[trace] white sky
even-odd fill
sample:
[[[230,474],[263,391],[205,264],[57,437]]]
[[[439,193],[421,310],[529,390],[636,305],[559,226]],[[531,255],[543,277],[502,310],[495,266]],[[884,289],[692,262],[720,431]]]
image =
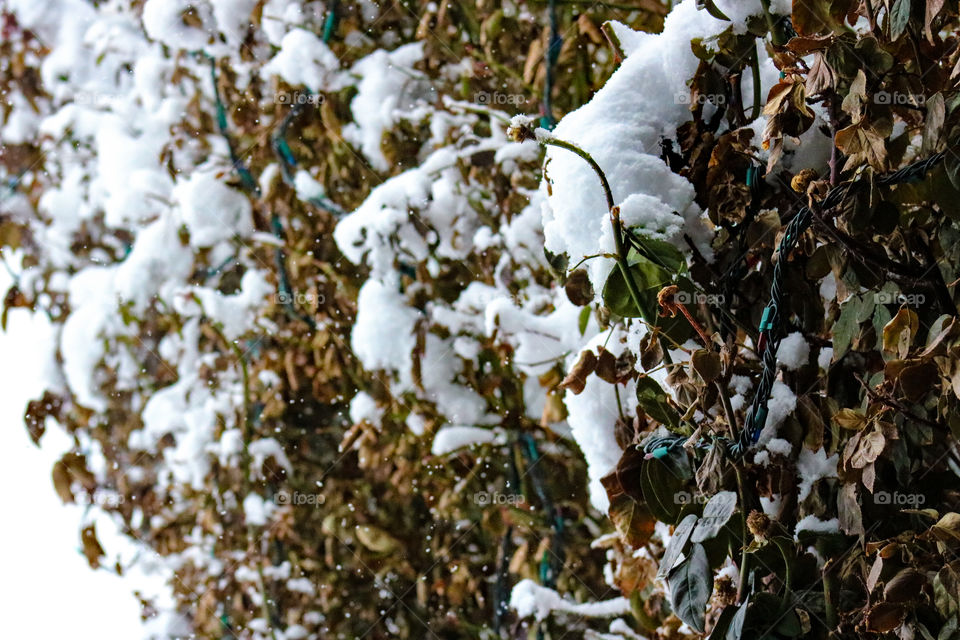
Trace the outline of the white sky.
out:
[[[0,457],[0,493],[4,513],[0,530],[0,547],[3,553],[2,570],[4,578],[0,583],[0,610],[3,614],[3,637],[13,640],[41,638],[69,638],[73,640],[135,640],[143,635],[139,621],[139,604],[133,596],[131,583],[105,570],[92,571],[80,551],[79,534],[82,507],[62,505],[53,488],[51,470],[53,463],[70,443],[65,433],[50,428],[42,440],[42,449],[35,448],[21,419],[27,402],[40,394],[46,357],[50,352],[50,330],[45,318],[18,309],[11,312],[6,335],[0,331]],[[0,300],[11,282],[8,274],[0,268]]]

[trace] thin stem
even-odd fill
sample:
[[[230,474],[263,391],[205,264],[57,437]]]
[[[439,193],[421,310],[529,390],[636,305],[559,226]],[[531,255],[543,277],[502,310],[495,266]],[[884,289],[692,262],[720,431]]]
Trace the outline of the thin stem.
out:
[[[737,438],[739,429],[736,418],[728,392],[724,384],[717,380],[715,384],[722,402],[723,409],[730,429],[730,434],[733,439]]]
[[[774,543],[780,552],[785,565],[785,571],[783,580],[785,588],[785,595],[780,608],[779,614],[785,613],[792,604],[788,598],[791,596],[792,590],[791,560],[788,554],[787,544],[781,538],[774,538]]]
[[[739,465],[734,465],[738,490],[741,506],[741,514],[743,538],[742,542],[737,591],[737,601],[742,603],[746,588],[746,583],[749,571],[748,570],[749,559],[747,542],[749,533],[746,520],[746,497],[745,484],[742,471]]]
[[[569,151],[577,155],[587,162],[597,175],[601,182],[610,215],[617,257],[617,264],[625,281],[632,300],[637,309],[642,309],[640,291],[630,272],[627,260],[619,209],[615,204],[611,188],[607,179],[602,169],[589,153],[571,143],[552,137],[545,136],[540,138],[541,144],[555,146]]]
[[[762,102],[760,73],[759,62],[759,58],[757,49],[759,45],[758,43],[752,50],[751,59],[753,86],[753,109],[751,115],[751,120],[755,120],[760,116]]]
[[[835,579],[833,575],[832,559],[829,559],[824,567],[822,574],[824,601],[826,622],[829,632],[836,628],[838,623],[836,605],[833,595],[835,591]],[[829,558],[823,537],[817,540],[816,547],[821,556]]]
[[[590,154],[574,144],[551,136],[552,137],[544,137],[540,139],[541,144],[555,146],[569,151],[576,154],[588,163],[600,179],[606,199],[608,208],[611,212],[615,205],[611,189],[608,181],[603,171]]]
[[[615,383],[614,386],[615,397],[618,410],[619,417],[622,421],[626,422],[621,401],[619,390],[619,385]]]

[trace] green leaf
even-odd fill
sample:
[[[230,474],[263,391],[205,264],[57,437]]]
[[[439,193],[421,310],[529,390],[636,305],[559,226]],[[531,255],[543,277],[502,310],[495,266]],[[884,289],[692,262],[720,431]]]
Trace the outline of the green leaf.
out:
[[[890,32],[890,37],[892,41],[897,40],[905,31],[911,15],[911,0],[895,0],[895,2],[890,10],[889,24]]]
[[[676,274],[685,271],[687,265],[685,257],[674,245],[662,240],[648,237],[636,232],[630,232],[632,236],[640,246],[640,252],[647,260],[671,273]]]
[[[592,310],[590,306],[585,306],[581,311],[579,315],[578,322],[578,328],[581,336],[584,335],[588,325]]]
[[[872,294],[866,294],[871,296],[869,300],[861,295],[851,296],[846,302],[841,305],[841,313],[834,326],[833,346],[834,352],[834,361],[838,361],[849,349],[853,336],[857,334],[861,322],[872,315],[874,307]],[[864,318],[865,310],[870,313]]]
[[[640,293],[639,307],[632,297],[621,269],[618,264],[610,273],[604,285],[602,296],[605,305],[615,314],[625,318],[641,317],[651,324],[658,324],[658,310],[656,295],[662,287],[672,283],[674,274],[643,256],[635,250],[630,250],[628,257],[629,272]],[[672,260],[667,259],[668,264]]]
[[[700,543],[717,536],[733,514],[737,504],[737,496],[735,492],[729,491],[721,491],[710,498],[704,509],[703,515],[692,534],[691,540],[696,543]]]
[[[685,623],[700,634],[705,631],[705,620],[706,606],[712,593],[713,585],[713,575],[709,565],[706,552],[701,544],[694,544],[689,554],[682,563],[670,571],[667,579],[670,589],[670,599],[674,613]]]
[[[750,599],[748,597],[747,601],[736,610],[736,612],[731,619],[725,635],[725,640],[741,640],[743,629],[746,619],[746,614]]]
[[[692,513],[685,516],[676,528],[662,557],[657,575],[657,579],[662,579],[669,573],[684,550],[698,520],[698,516]]]
[[[666,393],[654,379],[648,376],[641,376],[636,382],[636,395],[639,405],[648,416],[657,422],[673,429],[678,429],[680,425],[680,415],[674,407],[668,402]]]
[[[644,461],[641,467],[640,482],[644,500],[658,520],[671,524],[677,523],[682,515],[684,506],[689,502],[688,495],[684,490],[692,475],[686,453],[684,449],[661,458],[652,458]]]
[[[956,189],[960,190],[960,156],[953,153],[948,153],[944,159],[944,169],[951,185]]]
[[[726,638],[732,621],[738,612],[737,606],[728,606],[723,609],[712,630],[710,635],[709,640],[722,640]]]

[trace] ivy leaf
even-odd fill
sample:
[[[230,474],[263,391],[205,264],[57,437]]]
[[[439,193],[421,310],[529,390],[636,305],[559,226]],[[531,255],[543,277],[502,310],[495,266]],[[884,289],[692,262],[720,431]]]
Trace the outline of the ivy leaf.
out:
[[[633,251],[628,270],[639,289],[640,299],[636,302],[632,297],[621,268],[616,265],[607,278],[602,293],[604,304],[615,314],[625,318],[641,317],[652,323],[656,320],[657,310],[654,293],[671,279],[667,272]]]
[[[919,329],[919,318],[915,312],[906,308],[901,308],[896,315],[883,328],[883,350],[889,353],[897,354],[900,359],[906,358],[910,347]]]
[[[848,351],[853,337],[858,332],[864,308],[869,305],[864,297],[858,295],[851,297],[841,305],[840,315],[834,326],[833,344],[834,354],[834,361],[838,361]]]
[[[850,465],[854,468],[862,469],[869,464],[875,461],[882,453],[886,445],[886,440],[882,433],[878,431],[872,431],[861,438],[850,460]]]
[[[578,322],[578,329],[581,336],[585,335],[586,329],[587,329],[592,312],[592,310],[589,306],[585,306],[581,311],[579,315]]]
[[[640,484],[644,499],[651,511],[659,520],[674,525],[679,519],[687,500],[682,499],[685,495],[684,488],[691,476],[685,450],[664,457],[644,460],[641,467]]]
[[[674,613],[685,623],[698,633],[704,633],[706,606],[712,593],[713,585],[713,577],[704,546],[694,543],[687,558],[670,572],[667,579],[670,589],[670,599]]]
[[[733,514],[736,508],[737,500],[736,493],[731,491],[721,491],[710,498],[704,508],[703,515],[692,534],[691,539],[694,543],[700,543],[717,536]]]
[[[911,567],[907,567],[898,572],[893,578],[888,581],[884,588],[884,600],[888,602],[909,602],[917,600],[922,593],[924,587],[927,583],[927,579],[925,574]]]
[[[706,383],[711,383],[720,376],[722,367],[721,362],[720,355],[712,350],[701,349],[696,351],[692,355],[692,363],[695,370]]]
[[[610,503],[608,515],[617,531],[629,545],[635,548],[639,548],[645,545],[652,535],[655,529],[656,520],[647,506],[625,494],[621,494]]]
[[[892,631],[901,625],[906,614],[906,608],[901,604],[881,602],[873,606],[866,615],[866,625],[868,631],[876,633],[884,633]]]
[[[657,422],[673,429],[678,429],[680,425],[680,415],[667,399],[667,394],[653,378],[646,376],[641,376],[636,382],[636,395],[639,405],[648,416]]]
[[[596,356],[590,349],[581,352],[580,357],[560,384],[559,387],[563,389],[568,389],[576,395],[581,393],[584,390],[588,376],[595,371],[597,367],[598,360]]]
[[[374,526],[366,525],[359,525],[354,528],[356,536],[363,546],[374,552],[387,554],[397,550],[401,546],[399,541],[382,529]]]
[[[685,516],[676,528],[662,557],[657,575],[658,580],[664,578],[674,566],[677,560],[684,551],[696,524],[698,520],[698,516],[692,513]]]
[[[745,603],[739,607],[736,612],[730,620],[729,625],[725,633],[725,640],[741,640],[743,629],[746,619],[747,610],[750,600],[749,596]]]
[[[811,1],[794,2],[792,6],[792,22],[797,33],[802,36],[815,35],[821,33],[838,32],[843,30],[844,19],[852,3],[848,0],[819,0],[815,2]]]
[[[671,273],[676,274],[686,270],[686,260],[683,254],[674,245],[662,240],[641,235],[634,231],[632,235],[640,246],[640,251],[647,260]]]
[[[845,429],[856,431],[863,429],[867,424],[867,420],[865,416],[857,410],[849,408],[844,408],[833,415],[832,420],[838,426]]]
[[[715,623],[708,640],[722,640],[726,637],[733,619],[738,612],[738,608],[734,606],[726,606],[723,610]]]
[[[864,121],[849,126],[838,131],[835,136],[835,142],[838,148],[849,156],[844,170],[866,163],[878,170],[884,171],[887,167],[886,139],[890,132],[886,126],[881,123],[868,123]]]
[[[905,31],[911,16],[911,0],[896,0],[890,10],[889,21],[890,35],[891,41],[896,41]]]
[[[95,528],[95,525],[90,525],[82,529],[81,534],[82,550],[91,568],[96,569],[100,566],[100,560],[106,555],[104,550],[98,540]]]
[[[925,4],[924,31],[927,40],[932,44],[934,44],[934,37],[931,26],[933,21],[942,10],[946,0],[927,0]]]

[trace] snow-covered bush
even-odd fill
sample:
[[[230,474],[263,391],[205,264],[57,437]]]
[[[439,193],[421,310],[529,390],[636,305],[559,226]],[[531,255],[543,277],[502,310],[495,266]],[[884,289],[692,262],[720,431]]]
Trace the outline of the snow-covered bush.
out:
[[[810,637],[957,632],[957,405],[958,158],[954,155],[956,8],[941,2],[686,0],[676,3],[365,3],[233,0],[9,0],[0,4],[1,173],[7,188],[0,210],[0,250],[18,280],[4,303],[46,313],[57,327],[46,394],[26,409],[31,436],[63,427],[76,445],[53,469],[54,486],[64,501],[91,500],[137,545],[137,557],[120,557],[98,541],[93,511],[80,536],[90,565],[155,571],[169,580],[173,604],[142,598],[151,637],[255,638],[588,637]]]

